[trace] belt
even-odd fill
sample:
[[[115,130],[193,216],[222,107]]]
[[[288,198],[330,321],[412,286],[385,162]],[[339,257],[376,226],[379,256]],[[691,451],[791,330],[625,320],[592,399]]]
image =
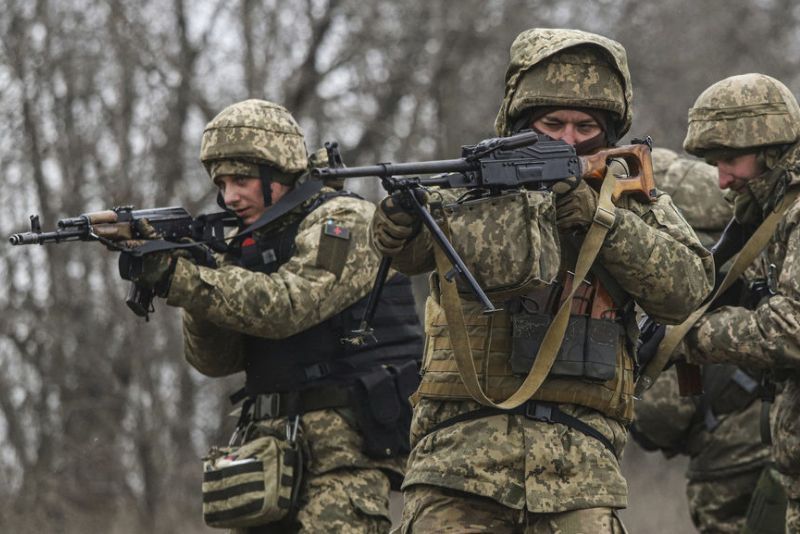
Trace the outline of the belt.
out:
[[[271,419],[296,415],[319,410],[345,407],[351,405],[351,393],[349,387],[339,386],[328,386],[293,392],[279,392],[258,394],[246,398],[242,407],[242,416],[254,420]]]
[[[429,434],[443,429],[458,423],[498,415],[523,415],[529,419],[544,422],[562,424],[585,434],[599,441],[616,457],[617,455],[615,448],[611,441],[597,429],[575,417],[568,414],[559,409],[557,405],[549,403],[534,401],[529,401],[512,410],[504,410],[488,407],[480,408],[473,411],[463,413],[441,422],[431,428],[428,432]]]

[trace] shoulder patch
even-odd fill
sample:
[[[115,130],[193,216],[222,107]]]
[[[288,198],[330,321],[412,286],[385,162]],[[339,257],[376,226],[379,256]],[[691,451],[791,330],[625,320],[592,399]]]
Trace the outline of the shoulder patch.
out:
[[[350,230],[346,227],[339,225],[332,220],[328,220],[325,224],[323,230],[323,234],[329,236],[341,239],[348,240],[350,239]]]
[[[339,225],[329,218],[323,226],[318,249],[316,265],[321,268],[333,273],[339,279],[346,263],[349,251],[350,239],[350,230],[346,227]]]

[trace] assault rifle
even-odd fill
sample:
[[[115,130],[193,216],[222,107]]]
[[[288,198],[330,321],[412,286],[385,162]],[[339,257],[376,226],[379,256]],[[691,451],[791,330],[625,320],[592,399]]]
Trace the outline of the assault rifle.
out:
[[[12,245],[24,245],[43,244],[77,241],[98,241],[112,249],[121,251],[119,263],[120,276],[129,281],[142,271],[142,257],[146,254],[161,251],[187,249],[199,264],[212,265],[214,261],[209,249],[222,253],[226,247],[224,239],[225,227],[235,225],[237,221],[233,215],[225,212],[201,215],[194,219],[183,207],[169,207],[135,210],[129,205],[58,220],[56,231],[42,232],[38,214],[30,216],[31,232],[12,234],[9,239]],[[153,310],[152,299],[159,289],[147,288],[132,283],[126,299],[126,304],[135,314],[147,318]],[[141,234],[139,222],[145,218],[162,238],[153,240]],[[133,246],[125,246],[121,242],[147,240]]]
[[[611,199],[615,200],[624,194],[633,194],[648,202],[652,201],[655,191],[650,154],[652,140],[636,141],[631,145],[606,149],[587,156],[578,156],[572,145],[529,130],[509,137],[489,138],[477,144],[462,147],[462,158],[446,160],[406,163],[381,163],[369,166],[345,168],[318,168],[311,171],[313,176],[324,179],[370,177],[379,177],[387,194],[399,193],[401,208],[417,214],[454,268],[444,276],[450,281],[457,273],[482,304],[485,314],[497,311],[431,215],[420,202],[421,192],[431,187],[468,189],[474,197],[499,195],[508,190],[529,189],[542,190],[557,182],[573,177],[597,183],[604,179],[609,159],[621,159],[627,164],[629,175],[618,180]],[[391,259],[384,257],[358,333],[367,334]],[[336,143],[325,143],[330,158],[337,148]],[[417,175],[439,174],[429,178],[421,178]],[[416,175],[408,178],[398,177]]]

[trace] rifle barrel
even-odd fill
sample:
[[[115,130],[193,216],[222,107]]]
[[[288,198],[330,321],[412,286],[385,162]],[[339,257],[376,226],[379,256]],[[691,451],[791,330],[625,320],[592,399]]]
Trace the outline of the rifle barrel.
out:
[[[80,229],[69,229],[67,230],[59,230],[51,232],[31,232],[19,233],[11,235],[9,239],[12,246],[22,245],[43,244],[49,242],[54,242],[58,243],[63,241],[80,240],[89,234],[85,231]]]
[[[312,176],[319,178],[344,178],[367,177],[373,176],[378,177],[385,177],[409,175],[439,174],[443,173],[464,172],[478,170],[479,162],[472,162],[460,158],[458,159],[405,163],[382,163],[368,166],[341,168],[316,168],[311,171]]]

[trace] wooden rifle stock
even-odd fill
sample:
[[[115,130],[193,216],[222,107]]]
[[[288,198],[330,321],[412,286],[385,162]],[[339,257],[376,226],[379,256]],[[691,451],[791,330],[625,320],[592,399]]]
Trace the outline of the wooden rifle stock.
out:
[[[652,162],[649,145],[644,144],[633,144],[601,150],[587,156],[580,156],[581,167],[583,171],[582,178],[598,186],[605,177],[609,160],[615,158],[623,160],[627,164],[629,171],[628,177],[619,178],[612,194],[612,201],[616,202],[622,195],[630,194],[645,202],[653,202],[655,198],[655,184],[653,176]]]

